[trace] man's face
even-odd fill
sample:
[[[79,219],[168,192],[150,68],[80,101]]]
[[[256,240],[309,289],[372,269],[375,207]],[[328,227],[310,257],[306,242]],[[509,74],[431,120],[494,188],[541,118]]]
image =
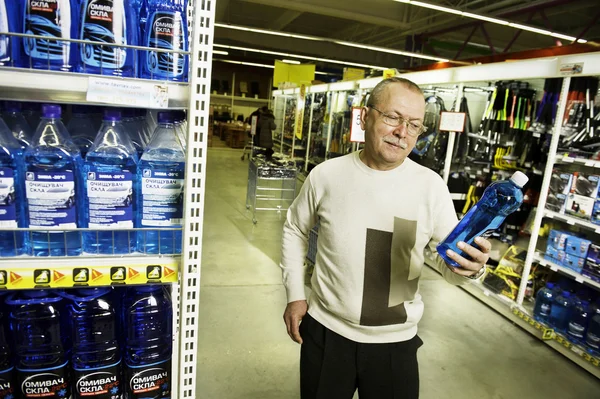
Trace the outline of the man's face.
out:
[[[380,170],[389,170],[401,165],[414,147],[418,138],[409,135],[405,124],[403,123],[396,127],[391,126],[383,122],[383,115],[373,108],[365,107],[361,113],[361,126],[365,131],[365,144],[364,155],[369,167]],[[422,124],[425,111],[424,97],[419,93],[409,89],[400,83],[393,83],[386,87],[381,94],[378,104],[373,104],[375,108],[388,115],[395,117],[401,116],[408,120]]]

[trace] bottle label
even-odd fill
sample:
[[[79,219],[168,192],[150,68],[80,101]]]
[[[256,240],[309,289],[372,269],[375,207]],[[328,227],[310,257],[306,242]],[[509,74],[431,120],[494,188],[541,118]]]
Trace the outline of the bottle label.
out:
[[[74,369],[75,386],[74,393],[74,399],[90,398],[99,399],[121,399],[122,391],[120,376],[120,362],[115,365],[99,369]]]
[[[0,371],[0,399],[9,399],[14,398],[14,388],[13,384],[14,372],[14,368],[12,367],[9,369]]]
[[[26,193],[29,209],[29,224],[33,227],[62,228],[76,228],[75,184],[73,172],[68,171],[64,172],[26,172]]]
[[[575,322],[570,322],[568,326],[568,333],[573,336],[577,338],[583,338],[584,333],[585,331],[585,327]]]
[[[15,204],[16,197],[14,179],[14,171],[10,168],[0,167],[0,227],[9,228],[17,228],[16,203]]]
[[[102,172],[92,168],[87,174],[87,192],[89,203],[89,228],[108,228],[112,227],[125,228],[133,228],[133,174],[128,171],[122,171],[118,173],[110,173]]]
[[[69,1],[55,0],[26,0],[25,19],[25,33],[59,38],[61,37],[70,38],[69,24],[67,22],[63,30],[63,24],[62,17],[70,18],[71,10]],[[53,40],[49,40],[28,38],[23,40],[23,44],[25,52],[28,56],[35,58],[42,58],[45,60],[63,60],[64,53],[68,55],[69,49],[69,43]]]
[[[597,335],[591,332],[588,332],[586,340],[586,344],[592,348],[596,350],[600,349],[600,336]]]
[[[155,169],[144,169],[142,176],[142,226],[154,226],[165,227],[180,226],[182,222],[183,212],[184,180],[184,171],[163,170]],[[180,167],[183,169],[183,162]]]
[[[149,366],[137,367],[126,367],[128,386],[128,399],[149,399],[170,398],[171,388],[171,360]]]
[[[53,398],[60,399],[70,398],[70,386],[68,376],[69,371],[68,362],[54,369],[34,370],[25,370],[17,369],[20,398],[40,398],[51,399]]]
[[[150,20],[152,20],[151,30],[149,28],[148,47],[171,50],[185,50],[185,42],[183,20],[180,12],[156,12]],[[153,74],[174,77],[179,77],[183,75],[185,64],[185,55],[174,53],[159,53],[150,51],[147,55],[146,64],[147,70]]]
[[[81,39],[98,42],[127,45],[125,13],[119,0],[115,5],[113,0],[87,0],[83,3]],[[125,65],[126,59],[126,49],[122,48],[86,44],[80,46],[80,54],[82,62],[88,66],[108,68],[121,68]]]
[[[543,303],[540,307],[540,315],[545,316],[549,316],[551,311],[551,305],[546,303]]]

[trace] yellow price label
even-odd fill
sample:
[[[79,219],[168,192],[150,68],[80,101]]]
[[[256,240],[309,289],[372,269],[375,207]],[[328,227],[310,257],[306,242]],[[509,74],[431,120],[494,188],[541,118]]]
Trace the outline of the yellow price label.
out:
[[[591,362],[593,362],[591,363],[597,367],[600,367],[600,360],[595,358],[592,358]]]
[[[551,329],[543,328],[542,331],[543,331],[542,338],[544,340],[550,340],[554,338],[554,331]]]

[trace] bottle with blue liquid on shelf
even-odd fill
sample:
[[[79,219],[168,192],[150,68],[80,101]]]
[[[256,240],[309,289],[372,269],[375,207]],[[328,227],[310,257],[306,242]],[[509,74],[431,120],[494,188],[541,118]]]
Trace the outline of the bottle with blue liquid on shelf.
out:
[[[448,236],[437,245],[438,255],[449,265],[455,267],[461,266],[446,255],[446,250],[451,250],[467,259],[471,259],[468,255],[458,248],[457,244],[461,241],[472,246],[475,239],[480,236],[486,237],[492,232],[500,227],[508,215],[514,212],[519,208],[523,201],[522,189],[529,179],[524,173],[516,171],[509,180],[495,182],[486,188],[481,198],[466,214]]]
[[[143,52],[142,53],[140,69],[141,73],[141,78],[182,82],[187,81],[188,75],[188,56],[184,54],[152,51],[152,49],[188,51],[188,40],[186,15],[187,1],[181,0],[148,0],[144,10],[147,10],[147,17],[143,34],[142,45],[151,49]]]
[[[94,120],[94,109],[91,107],[83,105],[73,105],[71,110],[72,110],[71,118],[67,125],[67,129],[73,141],[78,147],[80,149],[81,157],[85,158],[96,137],[98,131],[95,127]]]
[[[566,334],[574,303],[574,300],[571,293],[567,291],[564,291],[557,296],[556,297],[552,305],[549,321],[551,326],[558,332],[562,334]]]
[[[121,45],[138,45],[139,30],[136,11],[131,0],[81,0],[81,17],[79,38],[82,40]],[[78,44],[80,61],[79,72],[86,73],[126,77],[137,77],[137,57],[134,49],[112,46],[104,46],[97,44],[86,43]]]
[[[13,356],[14,349],[10,339],[9,316],[8,306],[5,303],[5,299],[7,292],[0,292],[0,399],[8,399],[14,397],[14,392],[17,386],[15,376]]]
[[[145,150],[138,166],[138,216],[137,227],[144,228],[156,228],[156,230],[143,230],[138,232],[138,250],[143,253],[150,254],[176,254],[181,253],[182,243],[182,230],[185,162],[185,155],[180,141],[174,128],[172,112],[158,112],[158,124],[152,139]]]
[[[25,151],[26,227],[44,228],[48,231],[31,231],[28,236],[29,240],[29,253],[35,256],[79,256],[82,249],[81,234],[77,231],[59,231],[66,228],[74,229],[82,226],[82,213],[79,208],[82,196],[81,168],[82,162],[79,149],[73,142],[61,119],[61,109],[60,105],[44,104],[42,108],[42,118],[33,138],[33,142]]]
[[[590,319],[585,339],[585,344],[588,352],[595,356],[600,357],[600,300],[598,300],[592,305],[590,305]]]
[[[67,327],[67,320],[63,298],[52,291],[42,290],[28,290],[18,292],[9,296],[5,301],[10,308],[10,322],[15,354],[15,365],[18,383],[15,397],[23,398],[43,397],[49,399],[64,399],[70,397],[71,387],[69,362],[70,352],[70,341]]]
[[[20,3],[16,0],[0,0],[0,32],[22,32],[22,18],[18,17],[21,11],[19,7]],[[20,67],[20,52],[21,50],[20,43],[22,39],[14,36],[0,35],[0,66],[13,67]]]
[[[73,399],[81,399],[88,398],[92,395],[97,398],[103,398],[120,397],[124,387],[121,370],[121,353],[118,340],[119,332],[119,317],[113,303],[112,288],[87,288],[65,291],[61,295],[68,300],[67,311],[72,342],[72,352],[71,361],[73,372]]]
[[[32,138],[32,129],[22,113],[22,103],[14,101],[6,101],[4,104],[3,119],[11,130],[14,136],[20,143],[23,149],[30,145]]]
[[[172,305],[167,286],[157,285],[147,285],[128,288],[124,296],[122,308],[125,328],[125,347],[124,354],[127,396],[129,399],[160,398],[169,399],[171,391],[172,323]]]
[[[0,228],[11,229],[26,227],[25,214],[25,188],[23,182],[25,167],[24,163],[22,145],[17,140],[7,125],[0,118]],[[26,232],[15,230],[0,230],[0,257],[17,256],[26,253]]]
[[[24,24],[22,33],[45,36],[54,40],[31,38],[22,39],[24,55],[21,63],[23,67],[46,70],[65,71],[72,72],[77,64],[77,47],[75,43],[55,39],[78,39],[79,17],[78,1],[60,0],[23,0],[21,10]]]
[[[123,126],[126,132],[129,136],[135,148],[140,159],[146,146],[148,142],[144,130],[144,122],[139,116],[139,110],[132,108],[125,108],[123,111]]]
[[[573,342],[580,344],[584,343],[590,319],[589,305],[589,301],[576,299],[568,320],[566,332],[569,339]]]
[[[84,252],[92,254],[125,254],[134,252],[136,248],[136,234],[133,230],[136,210],[136,199],[134,193],[138,160],[137,152],[121,122],[121,110],[107,109],[104,113],[104,121],[97,136],[86,157],[83,168],[84,194],[84,223],[87,227],[98,231],[87,231],[83,233],[83,246]]]
[[[534,311],[533,312],[534,319],[542,323],[549,324],[549,321],[552,305],[555,295],[553,291],[555,287],[554,284],[549,282],[550,283],[546,283],[545,287],[541,288],[536,295]]]

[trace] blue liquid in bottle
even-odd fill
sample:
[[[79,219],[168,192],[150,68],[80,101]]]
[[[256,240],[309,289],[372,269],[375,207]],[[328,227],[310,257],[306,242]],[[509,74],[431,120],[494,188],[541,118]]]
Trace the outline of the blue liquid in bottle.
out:
[[[123,309],[126,340],[124,353],[127,394],[128,399],[165,398],[170,398],[171,384],[172,330],[172,305],[167,286],[157,285],[148,285],[128,288],[124,298]],[[146,380],[146,384],[141,383]]]
[[[158,49],[188,51],[188,46],[187,24],[185,11],[187,7],[187,2],[170,0],[148,0],[147,5],[148,15],[145,25],[143,40],[143,46]],[[188,67],[188,56],[183,54],[151,51],[143,51],[141,61],[141,78],[175,81],[187,81]]]
[[[32,129],[25,118],[22,112],[22,106],[21,102],[7,101],[4,104],[4,109],[3,118],[6,123],[12,132],[14,137],[18,140],[23,150],[30,145],[33,136]]]
[[[129,136],[135,148],[138,155],[138,160],[142,155],[144,150],[147,144],[147,139],[145,135],[143,121],[139,118],[137,109],[128,108],[123,111],[123,126],[126,132]]]
[[[577,343],[584,343],[585,338],[590,319],[589,305],[589,301],[576,301],[572,311],[570,319],[568,320],[567,331],[567,335],[570,340]]]
[[[4,292],[0,294],[0,399],[9,399],[14,397],[14,391],[16,387],[15,373],[13,361],[13,346],[11,341],[10,343],[9,314],[8,309],[4,302],[6,292]]]
[[[11,306],[10,322],[15,351],[15,363],[18,383],[16,391],[18,397],[23,398],[42,397],[50,399],[63,399],[67,397],[71,390],[69,359],[70,351],[68,331],[66,327],[66,315],[61,297],[45,290],[30,290],[11,295],[5,302]]]
[[[438,255],[449,265],[455,267],[461,266],[445,254],[449,249],[467,259],[471,259],[468,255],[458,248],[457,243],[462,241],[472,246],[476,237],[487,235],[499,228],[508,215],[517,210],[523,202],[523,194],[521,189],[528,181],[527,176],[521,172],[515,172],[510,180],[493,182],[485,191],[481,199],[467,213],[453,230],[437,247]]]
[[[552,306],[550,317],[550,325],[557,331],[564,334],[566,333],[574,302],[570,292],[564,290],[561,294],[556,297]]]
[[[65,291],[62,295],[70,301],[67,307],[72,343],[73,391],[74,399],[89,398],[90,393],[96,393],[93,397],[102,398],[121,397],[123,386],[121,375],[121,353],[117,337],[119,333],[118,316],[112,302],[112,290],[108,288],[89,288]]]
[[[67,125],[67,129],[71,136],[73,141],[78,147],[81,153],[81,157],[84,158],[92,145],[99,130],[95,128],[94,119],[94,110],[92,107],[79,105],[73,105],[72,110],[72,116]]]
[[[75,40],[78,36],[78,7],[79,2],[66,0],[23,0],[23,7],[24,25],[22,33],[34,35],[39,35],[59,39],[63,38]],[[36,69],[67,71],[73,71],[76,61],[76,44],[58,40],[51,40],[31,38],[22,39],[25,55],[23,61],[24,67],[32,67]]]
[[[598,301],[590,306],[590,319],[587,332],[585,339],[585,345],[589,353],[593,354],[595,356],[600,356],[600,301]]]
[[[79,231],[59,231],[65,228],[76,228],[81,226],[81,213],[79,209],[81,196],[81,185],[80,175],[82,162],[78,148],[72,141],[61,119],[61,106],[45,104],[42,108],[43,116],[34,136],[33,143],[25,150],[25,161],[26,167],[25,178],[27,227],[45,228],[49,231],[33,231],[29,233],[30,253],[36,256],[76,256],[81,253],[82,243]]]
[[[13,135],[2,119],[0,119],[0,227],[6,229],[22,227],[26,227],[24,202],[25,195],[23,181],[24,165],[23,154],[21,145]],[[4,257],[17,256],[26,253],[26,232],[14,230],[0,230],[0,257]]]
[[[80,39],[90,41],[122,45],[138,45],[138,29],[135,10],[131,5],[131,0],[81,0],[81,18]],[[79,44],[80,52],[80,72],[87,73],[128,77],[136,77],[137,73],[136,56],[133,49],[113,46],[103,46],[95,44]]]
[[[554,300],[555,294],[553,293],[554,285],[553,283],[546,283],[546,286],[540,289],[536,295],[535,305],[533,313],[534,319],[542,323],[548,324],[552,306]]]
[[[18,16],[20,11],[19,8],[19,2],[15,0],[0,0],[0,32],[22,33],[21,20]],[[20,49],[19,44],[22,39],[12,36],[4,35],[0,35],[0,66],[19,67],[20,66]]]
[[[87,231],[83,233],[84,252],[98,254],[126,254],[136,251],[136,235],[133,230],[136,207],[134,191],[137,169],[138,158],[134,146],[123,128],[121,121],[121,111],[107,108],[104,115],[104,122],[86,158],[83,169],[84,191],[84,216],[86,226],[97,231]]]
[[[185,160],[185,155],[178,137],[174,129],[172,113],[168,112],[158,112],[158,124],[152,139],[143,154],[138,167],[139,201],[138,221],[137,226],[143,228],[157,228],[157,230],[141,230],[138,235],[138,250],[143,253],[150,254],[172,254],[181,253],[182,241],[182,230]],[[158,230],[162,228],[172,230]]]

